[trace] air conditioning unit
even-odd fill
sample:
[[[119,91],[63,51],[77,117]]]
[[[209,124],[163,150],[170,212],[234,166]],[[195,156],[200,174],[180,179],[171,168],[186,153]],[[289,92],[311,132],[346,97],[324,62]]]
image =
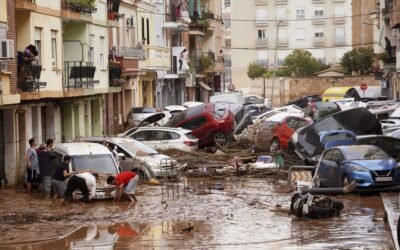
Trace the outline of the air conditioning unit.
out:
[[[6,39],[0,39],[0,59],[9,59],[14,58],[14,40]]]
[[[134,28],[135,26],[135,21],[134,16],[130,16],[132,17],[126,19],[126,25],[127,27]]]

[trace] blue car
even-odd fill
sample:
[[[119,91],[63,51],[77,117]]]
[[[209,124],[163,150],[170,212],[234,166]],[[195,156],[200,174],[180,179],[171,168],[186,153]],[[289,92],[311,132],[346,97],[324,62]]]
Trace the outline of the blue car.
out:
[[[396,185],[400,184],[400,169],[396,160],[391,157],[381,149],[373,145],[354,145],[350,146],[339,146],[330,148],[324,151],[319,166],[316,170],[316,176],[314,181],[315,187],[339,187],[346,186],[354,180],[356,181],[359,187],[376,187]]]

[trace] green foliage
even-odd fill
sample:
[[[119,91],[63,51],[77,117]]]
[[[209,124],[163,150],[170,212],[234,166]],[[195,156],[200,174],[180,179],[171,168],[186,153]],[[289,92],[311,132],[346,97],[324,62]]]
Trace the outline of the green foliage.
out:
[[[209,21],[205,19],[200,19],[196,20],[197,25],[201,27],[204,31],[207,31],[209,29],[210,25]]]
[[[363,74],[368,74],[370,70],[373,63],[374,56],[373,49],[371,48],[361,47],[359,48],[355,48],[349,52],[345,53],[341,60],[341,65],[345,70],[348,74],[354,74],[358,75]]]
[[[268,71],[261,65],[256,63],[256,62],[252,62],[248,65],[247,69],[247,73],[248,77],[254,80],[256,78],[263,77],[263,75]]]
[[[387,52],[381,52],[383,53],[379,53],[375,54],[375,56],[378,60],[387,61],[389,58],[389,56]]]
[[[317,59],[313,57],[311,53],[307,50],[295,49],[291,54],[287,56],[283,64],[286,68],[286,72],[281,72],[283,73],[287,73],[292,76],[300,77],[305,76],[311,76],[313,75],[321,69],[321,65]]]
[[[214,63],[213,59],[209,56],[209,55],[206,54],[202,55],[201,60],[202,66],[203,64],[204,69],[207,69],[213,65]]]
[[[95,0],[66,0],[67,3],[70,4],[74,5],[78,7],[87,8],[95,8]]]

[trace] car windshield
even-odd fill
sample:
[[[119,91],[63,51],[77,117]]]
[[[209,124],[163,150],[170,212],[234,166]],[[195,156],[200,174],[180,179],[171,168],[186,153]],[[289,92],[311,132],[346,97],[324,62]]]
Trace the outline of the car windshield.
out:
[[[143,156],[154,155],[158,154],[158,152],[152,148],[142,143],[138,142],[124,142],[119,145],[122,147],[134,156]]]
[[[73,160],[72,162],[74,171],[77,172],[89,171],[90,170],[100,174],[115,174],[117,173],[117,169],[111,154],[106,154],[102,155],[82,155],[72,156]]]
[[[345,155],[348,160],[377,160],[377,159],[381,160],[385,160],[391,158],[385,152],[378,148],[374,147],[348,147],[344,152]]]

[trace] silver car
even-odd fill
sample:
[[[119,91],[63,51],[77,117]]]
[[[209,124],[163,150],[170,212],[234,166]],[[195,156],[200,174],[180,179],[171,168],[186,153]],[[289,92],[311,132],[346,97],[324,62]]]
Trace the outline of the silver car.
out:
[[[148,117],[153,115],[158,112],[155,108],[151,107],[132,107],[129,112],[127,118],[127,127],[134,127],[139,125],[142,121]]]
[[[89,137],[85,138],[79,138],[79,141],[90,142],[105,144],[111,144],[114,146],[118,153],[121,171],[127,171],[136,170],[138,173],[141,179],[149,180],[154,178],[177,177],[179,170],[179,166],[176,160],[173,159],[166,155],[158,153],[156,150],[138,141],[131,138],[113,137]]]

